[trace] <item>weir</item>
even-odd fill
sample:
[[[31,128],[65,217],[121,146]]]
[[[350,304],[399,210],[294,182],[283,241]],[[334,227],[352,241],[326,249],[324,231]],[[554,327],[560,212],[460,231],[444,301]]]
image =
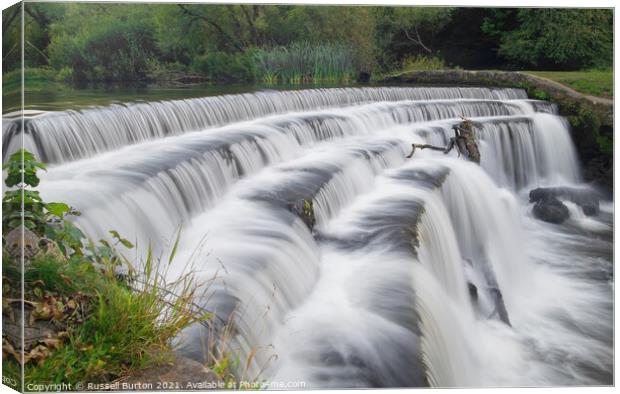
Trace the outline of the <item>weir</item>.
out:
[[[277,92],[271,91],[239,95],[230,95],[175,101],[130,104],[82,110],[46,113],[26,120],[24,128],[27,147],[37,152],[41,159],[47,162],[61,162],[89,156],[131,144],[239,121],[244,121],[275,114],[333,107],[339,107],[378,101],[387,102],[407,100],[476,99],[510,99],[525,98],[522,91],[511,89],[465,88],[343,88]],[[15,146],[14,138],[18,137],[19,129],[9,123],[3,129],[4,147]],[[3,154],[3,162],[6,158],[6,150]]]
[[[612,258],[605,254],[612,230],[603,208],[600,218],[580,216],[566,225],[552,226],[533,220],[527,196],[530,189],[543,186],[584,186],[567,124],[552,103],[528,100],[524,92],[516,89],[375,87],[262,92],[151,103],[137,103],[29,116],[22,136],[17,120],[3,119],[4,161],[24,137],[25,146],[50,164],[39,187],[45,201],[65,201],[83,213],[76,221],[92,239],[108,239],[110,229],[143,246],[152,244],[156,255],[166,252],[178,227],[183,228],[177,255],[167,274],[174,280],[189,262],[205,292],[198,303],[218,316],[219,321],[232,321],[235,328],[231,343],[238,352],[247,377],[270,381],[305,381],[309,387],[373,387],[550,385],[568,381],[582,384],[610,382],[611,353],[603,350],[611,340],[611,321],[591,318],[609,311],[610,283],[592,279],[591,267],[601,254],[610,267]],[[445,146],[461,116],[473,119],[482,159],[479,166],[451,153],[420,151],[406,160],[412,142]],[[203,361],[205,343],[212,337],[201,325],[186,330],[179,338],[180,353]],[[588,246],[598,251],[576,249],[579,240],[585,244],[593,227],[601,242]],[[308,203],[313,222],[310,227],[295,207]],[[561,357],[569,366],[560,372],[551,361]],[[567,245],[574,249],[573,260],[565,257]],[[593,354],[582,349],[603,349]]]

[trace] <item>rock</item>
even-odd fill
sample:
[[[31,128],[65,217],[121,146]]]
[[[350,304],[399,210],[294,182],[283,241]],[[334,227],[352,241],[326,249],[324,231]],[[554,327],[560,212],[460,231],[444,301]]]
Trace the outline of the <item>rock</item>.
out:
[[[316,223],[316,219],[314,213],[313,201],[310,199],[303,199],[293,203],[289,203],[288,206],[289,211],[293,213],[299,217],[306,225],[309,229],[312,232]]]
[[[564,222],[569,216],[569,212],[568,207],[555,197],[548,197],[544,199],[538,200],[534,206],[533,213],[535,217],[546,222],[557,224]]]
[[[501,291],[497,288],[489,288],[490,292],[494,300],[495,308],[493,312],[489,318],[492,318],[496,314],[498,314],[500,320],[508,326],[512,327],[509,318],[505,305]]]
[[[613,157],[609,154],[608,156],[595,158],[589,161],[586,166],[584,172],[584,176],[585,180],[590,182],[600,188],[609,192],[613,191]],[[609,193],[609,197],[613,197],[613,193]]]
[[[469,294],[471,298],[474,302],[477,302],[478,300],[478,291],[476,285],[470,282],[467,282]]]
[[[35,307],[31,302],[27,301],[23,302],[23,306],[21,300],[9,300],[3,308],[3,337],[7,340],[17,349],[22,349],[22,342],[26,351],[30,350],[36,342],[55,333],[55,329],[49,321],[35,320],[31,318],[32,313]],[[24,316],[22,319],[22,306],[24,312]],[[26,324],[22,327],[23,322]],[[22,329],[23,327],[23,337],[22,334]]]
[[[40,239],[36,234],[20,225],[19,227],[15,228],[8,233],[5,238],[5,245],[12,262],[16,265],[20,265],[22,253],[26,264],[40,249],[39,243]]]
[[[600,209],[599,206],[600,195],[595,191],[583,188],[567,187],[547,187],[543,188],[537,188],[530,191],[529,195],[530,203],[543,201],[543,200],[556,198],[562,198],[570,201],[580,206],[587,216],[594,216],[598,214]]]
[[[195,390],[222,389],[226,388],[224,382],[212,371],[197,361],[184,357],[177,357],[170,363],[164,364],[142,370],[128,377],[120,379],[118,382],[120,389],[139,390],[146,390],[150,391],[157,390],[173,391],[182,390]]]

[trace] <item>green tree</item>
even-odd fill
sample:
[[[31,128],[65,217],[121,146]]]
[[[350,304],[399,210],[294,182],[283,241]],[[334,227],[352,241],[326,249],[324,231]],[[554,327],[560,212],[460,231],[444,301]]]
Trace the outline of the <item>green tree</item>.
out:
[[[375,31],[376,55],[383,69],[389,69],[399,66],[402,59],[419,55],[432,56],[437,55],[438,35],[451,21],[455,9],[447,7],[375,7],[373,11],[376,26]]]
[[[105,4],[68,4],[65,17],[52,25],[52,39],[49,46],[50,62],[57,69],[67,66],[71,68],[75,79],[85,81],[137,81],[146,79],[148,61],[157,56],[157,48],[154,36],[154,26],[150,8],[139,5]]]
[[[511,30],[503,30],[506,26],[510,26],[511,14],[505,14],[494,23],[487,20],[484,27],[489,34],[495,34],[501,36],[501,44],[499,50],[499,55],[523,67],[530,67],[546,69],[578,69],[599,66],[611,66],[613,51],[613,14],[611,10],[593,9],[520,9],[512,13],[516,16],[517,27]]]

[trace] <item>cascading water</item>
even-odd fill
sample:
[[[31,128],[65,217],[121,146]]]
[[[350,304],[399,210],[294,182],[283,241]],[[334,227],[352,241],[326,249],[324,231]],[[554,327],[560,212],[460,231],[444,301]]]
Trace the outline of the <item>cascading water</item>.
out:
[[[110,228],[164,252],[178,226],[183,227],[179,251],[168,274],[173,279],[191,258],[197,279],[210,285],[202,303],[223,321],[233,320],[237,331],[232,341],[242,360],[252,354],[245,376],[270,381],[304,381],[307,387],[371,387],[608,384],[612,382],[612,319],[611,206],[604,203],[598,217],[585,217],[578,206],[567,202],[573,216],[563,225],[547,225],[532,218],[526,192],[541,185],[578,185],[581,181],[578,163],[566,124],[552,104],[528,99],[522,90],[474,88],[398,88],[328,89],[257,93],[155,103],[142,103],[45,114],[25,119],[25,133],[21,135],[18,121],[3,120],[4,159],[22,142],[51,165],[42,177],[41,192],[45,200],[66,201],[82,212],[77,223],[94,239],[107,238]],[[446,144],[461,114],[474,120],[482,158],[480,167],[452,154],[419,150],[407,161],[411,143]],[[201,360],[205,331],[197,325],[180,336],[180,352]]]

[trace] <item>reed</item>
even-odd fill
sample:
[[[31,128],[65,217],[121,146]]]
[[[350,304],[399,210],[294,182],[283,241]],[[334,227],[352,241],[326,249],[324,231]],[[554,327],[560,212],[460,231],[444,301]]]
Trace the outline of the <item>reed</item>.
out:
[[[257,79],[268,84],[282,83],[287,84],[318,83],[345,83],[354,80],[357,68],[357,54],[354,48],[341,44],[328,44],[314,45],[307,42],[298,42],[285,47],[262,48],[254,51],[257,73]]]

